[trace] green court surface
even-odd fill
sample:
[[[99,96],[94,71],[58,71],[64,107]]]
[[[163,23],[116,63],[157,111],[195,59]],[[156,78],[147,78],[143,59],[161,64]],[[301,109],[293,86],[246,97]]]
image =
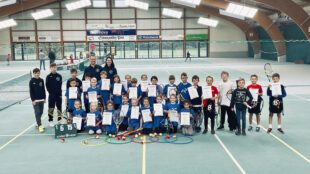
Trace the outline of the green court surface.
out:
[[[310,71],[310,67],[306,65],[296,65],[289,63],[283,63],[271,62],[275,71],[281,74],[282,82],[286,87],[288,95],[284,100],[285,110],[283,121],[284,136],[276,131],[276,120],[274,119],[274,131],[270,135],[263,129],[259,132],[247,132],[247,136],[238,137],[227,130],[221,131],[217,131],[215,135],[208,134],[204,136],[200,133],[192,137],[194,141],[189,144],[180,145],[165,143],[138,144],[134,143],[119,145],[106,144],[94,147],[89,147],[81,144],[82,139],[91,137],[84,133],[73,138],[69,138],[63,143],[54,138],[54,129],[47,126],[46,111],[43,122],[47,127],[45,134],[39,134],[35,128],[33,109],[29,99],[4,110],[0,111],[0,172],[5,174],[36,173],[107,173],[120,174],[129,173],[136,174],[140,173],[145,174],[218,174],[222,173],[237,174],[241,173],[256,174],[278,173],[287,174],[306,174],[310,172],[310,136],[308,107],[310,103],[310,80],[307,76]],[[222,70],[229,71],[232,80],[242,77],[248,80],[250,75],[254,73],[259,75],[259,81],[264,86],[268,84],[263,68],[266,61],[249,59],[207,59],[194,59],[190,62],[185,63],[184,59],[140,60],[114,60],[122,80],[127,73],[139,79],[141,74],[146,73],[150,78],[153,74],[159,77],[159,83],[167,83],[169,74],[175,74],[178,84],[181,72],[187,72],[190,78],[195,74],[200,76],[200,85],[204,85],[206,75],[213,75],[217,84]],[[262,115],[262,125],[265,129],[268,125],[268,97],[264,96],[265,105]],[[47,104],[44,109],[47,111]]]

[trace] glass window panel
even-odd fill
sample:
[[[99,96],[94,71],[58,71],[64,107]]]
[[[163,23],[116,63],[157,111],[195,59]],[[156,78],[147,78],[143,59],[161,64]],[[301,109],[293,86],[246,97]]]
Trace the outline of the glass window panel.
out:
[[[145,42],[142,42],[138,43],[138,58],[149,58],[149,50],[148,52],[149,43]]]
[[[196,41],[187,41],[186,44],[186,52],[188,52],[189,50],[191,57],[198,57],[198,42]]]
[[[125,58],[135,58],[135,42],[125,42]]]
[[[203,57],[207,57],[207,48],[208,44],[207,46],[208,43],[205,41],[199,43],[201,44],[198,46],[200,46],[200,50],[198,51],[200,51],[200,55],[198,56]]]
[[[172,42],[168,42],[170,41],[166,42],[162,42],[162,57],[165,58],[172,58]]]
[[[161,43],[157,42],[150,42],[149,45],[149,58],[159,58],[159,52],[160,46],[159,44]]]
[[[173,44],[173,57],[184,57],[183,52],[183,41],[174,41]]]

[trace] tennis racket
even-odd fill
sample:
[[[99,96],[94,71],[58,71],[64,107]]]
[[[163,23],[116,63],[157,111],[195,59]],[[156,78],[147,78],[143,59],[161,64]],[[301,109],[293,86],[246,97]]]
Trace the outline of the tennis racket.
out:
[[[216,123],[217,127],[220,126],[221,122],[221,115],[220,117],[221,113],[221,107],[219,104],[215,106],[218,108],[216,109],[215,114]]]
[[[119,127],[123,121],[124,119],[124,117],[122,116],[120,116],[120,112],[118,111],[116,111],[113,116],[112,119],[113,117],[113,122],[115,123],[116,127],[116,136],[118,133]]]
[[[60,121],[64,124],[66,124],[68,120],[68,114],[69,116],[67,109],[66,109],[62,111],[57,109],[55,114],[55,109],[49,109],[48,111],[48,115],[52,115],[54,117],[60,117],[61,119]]]
[[[125,137],[130,135],[135,134],[142,131],[143,129],[144,128],[139,128],[137,129],[132,131],[128,131],[124,132],[121,134],[117,134],[117,137]]]
[[[270,63],[266,63],[264,66],[265,74],[267,78],[269,81],[270,82],[272,78],[272,76],[274,72],[272,69],[271,64]]]

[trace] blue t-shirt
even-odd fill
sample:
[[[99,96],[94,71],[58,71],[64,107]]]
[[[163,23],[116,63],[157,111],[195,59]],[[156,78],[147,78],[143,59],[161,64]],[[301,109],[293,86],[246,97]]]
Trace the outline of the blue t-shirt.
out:
[[[100,91],[100,94],[105,104],[106,103],[110,100],[110,90],[105,90],[101,90],[102,84],[102,80],[101,80],[97,82],[97,87]],[[109,88],[110,89],[111,85]]]
[[[115,111],[116,110],[105,110],[105,112],[111,112],[112,114],[112,116],[111,125],[107,125],[105,126],[106,130],[106,131],[108,134],[111,133],[112,133],[112,134],[116,132],[116,125],[113,120],[113,116],[114,118],[116,116]]]
[[[162,87],[160,85],[156,85],[156,96],[162,95]],[[156,97],[149,97],[150,105],[152,108],[153,106],[153,105],[156,101]]]
[[[154,128],[163,127],[164,127],[165,121],[164,112],[163,115],[159,116],[155,116],[155,113],[154,116],[153,122]],[[165,110],[165,106],[166,105],[162,104],[163,112]]]
[[[141,115],[143,123],[142,126],[144,128],[153,128],[153,121],[145,122],[144,123],[142,112],[144,110],[150,110],[151,115],[152,114],[154,110],[153,109],[153,108],[149,106],[147,107],[141,107]]]
[[[117,96],[113,94],[114,86],[114,84],[112,84],[111,87],[110,92],[112,95],[112,100],[114,104],[121,104],[122,102],[122,94],[123,96],[126,92],[124,87],[122,84],[121,96]]]
[[[75,99],[69,99],[69,87],[66,91],[65,95],[67,99],[68,110],[72,110],[72,112],[75,108],[74,109],[74,104],[75,100],[79,99],[81,95],[81,92],[79,88],[77,88],[77,93],[78,91],[77,98]]]
[[[102,116],[100,112],[98,111],[94,111],[96,112],[90,112],[90,114],[95,114],[96,120],[96,124],[98,124],[101,120],[102,122]],[[91,129],[95,131],[101,128],[101,123],[99,126],[91,127]]]
[[[174,83],[172,86],[171,84],[167,84],[166,86],[165,84],[163,91],[163,95],[167,96],[168,97],[167,95],[168,91],[168,87],[175,87],[177,91],[177,87]],[[176,90],[176,95],[178,93]]]
[[[183,99],[188,100],[190,100],[190,97],[188,92],[188,88],[192,86],[190,83],[184,83],[180,82],[177,88],[178,95],[179,94],[181,95]]]
[[[87,91],[87,96],[89,92],[97,92],[97,96],[101,95],[100,94],[100,89],[98,87],[94,88],[93,87],[89,87]],[[99,101],[101,100],[99,99],[98,99]],[[88,100],[89,100],[89,99],[88,98]]]
[[[86,118],[86,114],[85,110],[81,109],[77,110],[78,109],[75,109],[72,114],[72,117],[80,117],[84,119]],[[84,128],[85,126],[85,120],[82,121],[82,126],[80,127]]]
[[[125,117],[124,117],[122,122],[121,125],[128,125],[128,119],[129,121],[128,117],[128,113],[130,108],[130,105],[129,104],[125,105],[128,106],[128,109],[126,113],[121,113],[124,114]],[[119,111],[122,111],[123,106],[124,107],[124,103],[123,105],[122,104],[120,108],[121,110]]]
[[[171,104],[173,103],[167,103],[166,106],[165,110],[169,111],[172,110],[173,110],[179,113],[180,111],[180,105],[177,103]],[[170,122],[170,121],[168,122],[173,124],[173,126],[177,126],[178,124],[178,122]]]
[[[127,116],[129,119],[129,126],[133,128],[139,128],[140,126],[140,107],[139,110],[139,115],[138,119],[133,119],[131,116],[132,107],[133,106],[129,107],[128,111]]]

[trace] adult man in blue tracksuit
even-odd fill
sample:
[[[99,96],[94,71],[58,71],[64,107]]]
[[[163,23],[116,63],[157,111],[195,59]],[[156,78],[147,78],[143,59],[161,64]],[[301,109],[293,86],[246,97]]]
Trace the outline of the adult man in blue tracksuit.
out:
[[[91,74],[91,76],[97,79],[98,82],[101,78],[100,77],[100,72],[102,71],[102,67],[101,66],[96,64],[97,59],[96,56],[92,55],[91,55],[89,59],[90,59],[90,65],[84,70],[84,74],[82,79],[85,80],[85,74],[87,73]]]
[[[50,71],[51,73],[47,75],[46,80],[46,88],[49,94],[48,100],[48,104],[49,108],[48,112],[50,127],[54,127],[53,119],[53,115],[55,106],[57,107],[58,119],[59,122],[61,120],[62,106],[62,88],[61,90],[62,84],[62,76],[56,72],[57,68],[56,64],[54,63],[53,62],[50,66]]]

